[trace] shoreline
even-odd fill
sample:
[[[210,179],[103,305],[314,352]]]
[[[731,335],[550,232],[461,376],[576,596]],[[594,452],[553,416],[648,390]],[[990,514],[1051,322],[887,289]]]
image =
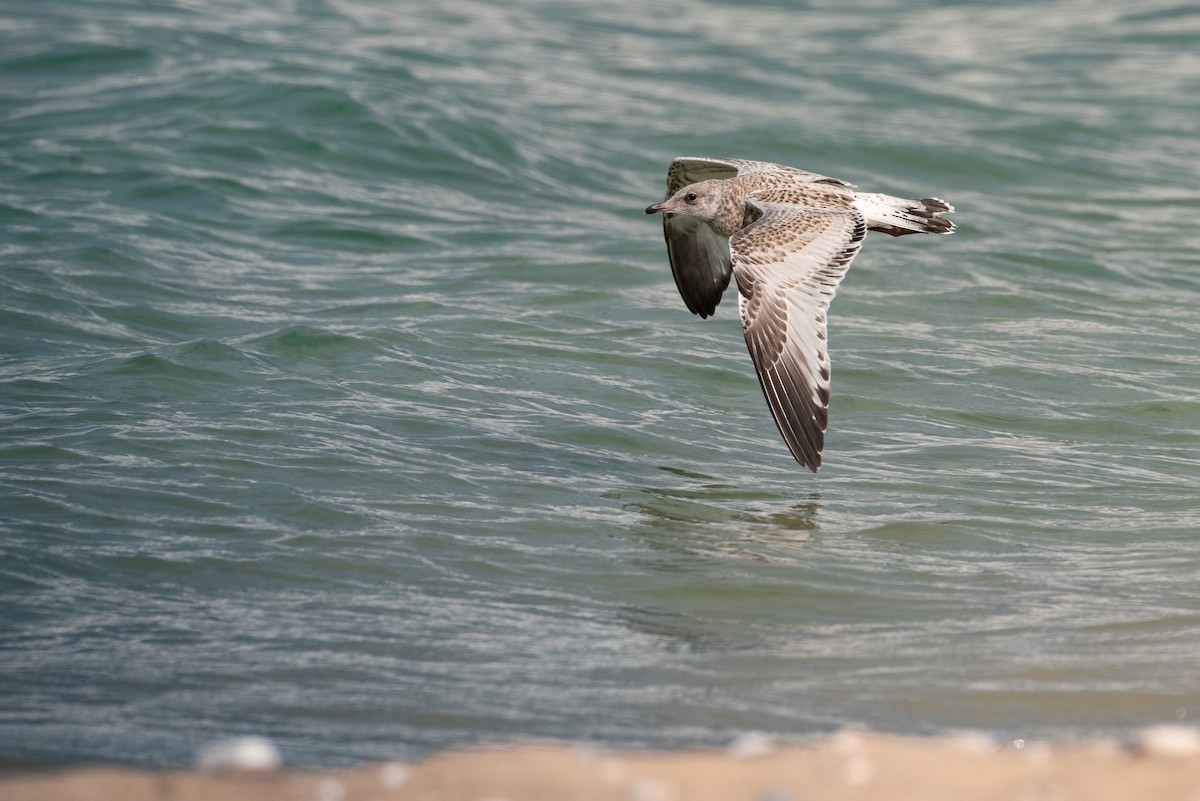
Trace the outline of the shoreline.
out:
[[[723,751],[622,752],[567,745],[532,744],[445,751],[415,763],[383,762],[348,770],[316,770],[293,766],[275,770],[148,770],[93,765],[0,777],[0,801],[158,801],[252,801],[368,801],[778,801],[1069,801],[1132,801],[1136,799],[1195,801],[1200,798],[1200,732],[1191,727],[1161,726],[1145,730],[1135,746],[1125,747],[1107,740],[1066,744],[1000,744],[977,732],[925,739],[849,730],[805,744],[777,745],[764,736],[747,735]]]

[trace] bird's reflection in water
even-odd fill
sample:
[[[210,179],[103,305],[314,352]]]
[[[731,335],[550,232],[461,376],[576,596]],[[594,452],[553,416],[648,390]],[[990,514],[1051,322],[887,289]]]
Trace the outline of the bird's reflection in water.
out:
[[[621,617],[630,629],[659,639],[665,647],[710,652],[744,653],[761,647],[764,629],[750,623],[751,609],[790,603],[777,589],[793,579],[791,566],[804,567],[810,561],[819,528],[817,520],[822,503],[819,494],[811,491],[801,500],[783,498],[777,492],[743,487],[703,475],[663,467],[681,480],[670,486],[651,486],[614,496],[635,518],[624,534],[639,546],[626,557],[629,569],[659,574],[660,579],[640,580],[636,591],[621,604]]]
[[[749,653],[762,647],[765,629],[745,616],[761,603],[777,606],[782,596],[773,590],[780,580],[779,569],[791,574],[790,564],[808,561],[818,526],[815,519],[821,503],[815,493],[803,502],[789,504],[774,510],[761,498],[728,485],[710,484],[688,490],[644,490],[644,498],[629,506],[641,512],[641,521],[631,532],[648,550],[632,560],[631,566],[664,575],[641,603],[625,603],[620,614],[629,629],[658,638],[666,647],[708,652]],[[759,572],[766,567],[770,575]]]
[[[718,555],[732,555],[766,561],[789,561],[798,557],[802,548],[810,544],[819,528],[817,518],[821,505],[819,492],[810,492],[803,501],[781,501],[777,494],[742,488],[732,484],[715,482],[709,477],[688,474],[687,478],[697,479],[692,486],[663,488],[646,487],[625,504],[626,509],[640,513],[631,533],[657,552],[678,558],[671,560],[651,560],[655,569],[670,571],[686,568],[688,561]]]

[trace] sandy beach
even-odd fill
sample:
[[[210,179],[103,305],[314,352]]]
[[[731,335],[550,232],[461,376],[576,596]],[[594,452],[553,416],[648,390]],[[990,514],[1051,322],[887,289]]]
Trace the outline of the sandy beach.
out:
[[[1200,800],[1200,738],[1194,729],[1163,727],[1144,732],[1138,744],[1126,748],[1106,741],[1059,746],[1017,741],[999,744],[975,733],[927,740],[848,731],[805,745],[777,746],[765,738],[748,737],[719,752],[621,753],[558,745],[531,745],[445,752],[420,763],[382,762],[351,771],[316,771],[292,768],[274,771],[149,771],[110,767],[86,767],[45,774],[14,775],[0,779],[2,801],[148,801],[158,799],[177,801],[266,801],[300,799],[307,801],[774,801],[1184,801]]]

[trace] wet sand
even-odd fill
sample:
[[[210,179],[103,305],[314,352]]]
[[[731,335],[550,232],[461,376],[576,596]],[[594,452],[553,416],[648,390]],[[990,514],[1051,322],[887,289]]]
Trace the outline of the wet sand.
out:
[[[306,801],[755,801],[1171,801],[1200,801],[1200,737],[1194,729],[1166,727],[1144,732],[1139,745],[1123,748],[1107,741],[1058,746],[1015,743],[997,744],[976,733],[929,740],[849,731],[804,745],[777,746],[763,738],[748,737],[719,752],[623,753],[560,745],[536,745],[445,752],[420,763],[382,763],[342,772],[287,768],[276,771],[149,771],[108,767],[86,767],[45,774],[11,775],[0,779],[0,801],[48,801],[90,799],[120,801],[267,801],[299,799]]]

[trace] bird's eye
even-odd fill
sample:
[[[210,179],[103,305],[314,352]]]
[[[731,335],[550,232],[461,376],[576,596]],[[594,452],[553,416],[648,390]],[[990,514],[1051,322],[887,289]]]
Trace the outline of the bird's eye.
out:
[[[693,203],[696,201],[697,197],[696,193],[692,192],[686,195],[684,199],[689,203]]]

